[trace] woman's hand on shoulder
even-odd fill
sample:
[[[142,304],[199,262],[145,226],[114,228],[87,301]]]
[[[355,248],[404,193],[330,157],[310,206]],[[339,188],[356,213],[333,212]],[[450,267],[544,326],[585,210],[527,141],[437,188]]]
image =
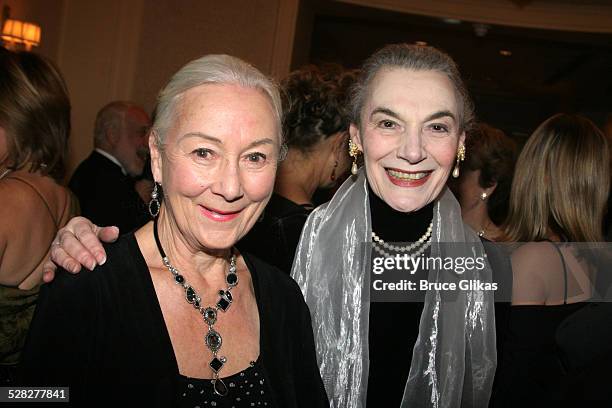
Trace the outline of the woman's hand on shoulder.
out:
[[[119,230],[116,226],[99,227],[86,218],[82,217],[75,217],[70,220],[66,226],[59,230],[51,245],[50,258],[43,266],[43,280],[48,283],[54,279],[57,265],[72,273],[78,273],[81,269],[81,265],[92,271],[97,265],[103,265],[106,261],[106,254],[101,242],[113,242],[119,237]]]

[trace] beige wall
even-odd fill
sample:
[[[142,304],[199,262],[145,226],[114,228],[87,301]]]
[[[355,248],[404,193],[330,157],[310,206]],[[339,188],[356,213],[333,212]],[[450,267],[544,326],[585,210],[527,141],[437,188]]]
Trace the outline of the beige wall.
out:
[[[146,104],[147,109],[153,109],[156,94],[174,72],[187,62],[204,54],[217,53],[226,53],[240,57],[250,62],[263,71],[270,72],[278,0],[262,0],[252,1],[234,0],[216,1],[184,0],[180,1],[180,10],[176,8],[177,0],[147,0],[143,15],[143,21],[139,47],[139,57],[137,63],[135,85],[133,96],[138,101]]]
[[[38,22],[42,25],[42,45],[36,51],[48,56],[57,62],[67,82],[72,102],[72,129],[68,167],[69,173],[91,152],[93,124],[97,110],[107,102],[118,99],[129,99],[144,105],[149,111],[153,108],[157,92],[175,71],[190,60],[208,53],[228,53],[247,60],[266,73],[280,77],[288,73],[290,65],[295,22],[299,0],[115,0],[0,0],[0,5],[9,4],[13,17]]]

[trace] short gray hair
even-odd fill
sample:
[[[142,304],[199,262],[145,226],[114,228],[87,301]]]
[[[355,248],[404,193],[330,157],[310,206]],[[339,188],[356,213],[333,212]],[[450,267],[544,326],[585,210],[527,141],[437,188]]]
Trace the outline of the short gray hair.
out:
[[[282,112],[282,106],[278,88],[272,81],[251,65],[238,58],[227,55],[206,55],[187,64],[176,73],[158,95],[155,117],[152,129],[155,136],[157,145],[162,147],[166,133],[174,119],[176,105],[186,91],[205,84],[231,84],[258,89],[267,96],[273,108],[275,118],[278,124],[279,138],[282,144],[281,124]]]
[[[466,131],[470,129],[474,121],[474,107],[466,87],[461,77],[457,64],[449,55],[433,47],[408,44],[392,44],[384,47],[376,52],[365,61],[361,69],[361,75],[354,87],[352,93],[352,121],[361,127],[361,113],[369,93],[372,82],[377,73],[384,69],[401,68],[414,71],[437,71],[447,76],[454,86],[458,101],[460,131]]]
[[[94,127],[94,146],[99,147],[104,143],[107,130],[112,129],[116,130],[120,127],[128,110],[134,108],[143,109],[138,105],[129,101],[113,101],[104,106],[97,114]]]

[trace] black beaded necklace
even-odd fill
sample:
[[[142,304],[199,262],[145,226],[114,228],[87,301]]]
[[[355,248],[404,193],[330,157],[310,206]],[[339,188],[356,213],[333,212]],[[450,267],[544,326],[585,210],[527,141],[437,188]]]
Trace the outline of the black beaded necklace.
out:
[[[214,392],[222,397],[228,395],[228,388],[219,376],[219,373],[227,361],[227,357],[219,357],[218,353],[222,345],[222,337],[214,328],[217,318],[217,313],[219,310],[226,312],[233,302],[231,291],[238,283],[238,278],[236,272],[236,255],[232,253],[230,260],[230,265],[226,277],[227,289],[219,291],[219,299],[215,306],[202,307],[201,302],[201,298],[180,273],[170,262],[163,249],[159,239],[157,218],[154,219],[154,236],[156,244],[164,265],[172,274],[176,283],[182,286],[185,291],[185,297],[187,302],[193,305],[194,308],[199,311],[208,327],[208,329],[204,337],[205,343],[207,347],[213,354],[213,359],[209,362],[209,366],[212,370],[214,378],[211,381],[213,385]]]

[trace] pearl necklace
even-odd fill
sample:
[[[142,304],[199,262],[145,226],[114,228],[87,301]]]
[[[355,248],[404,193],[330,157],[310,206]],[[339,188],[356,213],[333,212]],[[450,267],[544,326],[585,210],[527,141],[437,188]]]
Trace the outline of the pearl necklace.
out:
[[[431,244],[431,236],[433,228],[433,219],[429,225],[425,233],[415,242],[406,246],[395,246],[387,243],[373,231],[371,235],[374,250],[385,257],[391,257],[392,255],[384,249],[400,252],[408,252],[417,249],[416,252],[406,254],[410,257],[416,257],[422,254]]]
[[[213,328],[217,320],[218,311],[226,312],[233,302],[231,291],[238,283],[238,278],[236,272],[236,255],[232,254],[230,260],[230,265],[226,277],[227,289],[218,291],[220,297],[215,306],[202,307],[201,302],[201,298],[197,293],[193,287],[189,285],[178,269],[171,264],[162,247],[158,236],[157,217],[154,220],[154,237],[164,265],[172,274],[176,284],[181,285],[185,292],[185,297],[186,301],[202,314],[205,323],[208,327],[204,340],[207,347],[213,354],[213,359],[208,363],[211,369],[214,377],[211,381],[213,385],[214,392],[221,396],[227,396],[228,392],[228,388],[221,378],[219,378],[219,372],[227,361],[227,357],[219,357],[218,353],[222,345],[222,336]]]

